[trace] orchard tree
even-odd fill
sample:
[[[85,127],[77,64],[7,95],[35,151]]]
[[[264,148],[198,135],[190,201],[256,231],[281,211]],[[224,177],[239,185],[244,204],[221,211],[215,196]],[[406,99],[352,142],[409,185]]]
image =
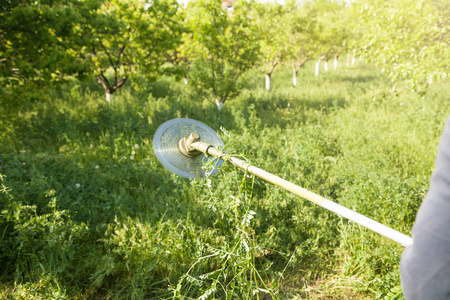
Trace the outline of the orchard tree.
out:
[[[3,78],[2,84],[25,85],[31,83],[47,84],[64,80],[67,75],[74,75],[78,77],[94,76],[104,89],[108,100],[131,76],[131,79],[144,72],[148,77],[154,76],[162,62],[162,53],[174,45],[172,37],[178,26],[177,20],[172,18],[178,12],[178,3],[174,0],[154,0],[149,6],[139,0],[85,1],[67,0],[16,1],[12,0],[0,6],[0,74]],[[112,72],[112,77],[107,76],[107,72]]]
[[[189,54],[189,41],[192,40],[192,33],[189,29],[189,27],[186,22],[186,9],[179,7],[176,13],[170,19],[172,23],[171,30],[172,35],[171,38],[172,45],[165,50],[164,57],[167,63],[163,65],[162,69],[165,74],[174,75],[177,79],[183,78],[185,84],[188,84],[188,74],[192,61],[192,59]]]
[[[236,97],[241,91],[241,75],[255,65],[258,49],[251,22],[251,16],[249,8],[252,2],[242,1],[235,2],[232,14],[221,8],[222,0],[199,0],[189,3],[187,14],[189,29],[192,33],[186,42],[189,48],[189,54],[194,60],[190,75],[190,83],[198,93],[214,100],[219,110],[223,107],[225,102]]]
[[[311,3],[312,7],[311,15],[314,15],[318,22],[316,38],[313,43],[316,49],[316,54],[318,58],[315,71],[317,77],[319,73],[320,62],[324,61],[324,67],[325,71],[328,71],[328,61],[333,58],[335,59],[335,65],[337,68],[337,60],[344,48],[347,41],[348,33],[344,10],[344,4],[338,1],[322,0],[316,0]]]
[[[341,55],[346,52],[348,48],[349,42],[352,36],[352,25],[354,22],[353,16],[350,9],[343,5],[336,7],[334,11],[329,12],[324,20],[325,25],[329,34],[330,52],[330,59],[334,58],[334,69],[336,70],[338,66],[338,60]]]
[[[285,29],[289,34],[286,54],[283,58],[283,64],[291,66],[293,71],[293,86],[297,86],[297,74],[309,60],[313,59],[315,53],[311,41],[315,39],[317,22],[310,15],[308,5],[297,6],[296,2],[291,1],[286,3],[286,8],[289,17],[287,22],[287,26]]]
[[[93,23],[96,17],[94,12],[98,9],[103,1],[51,0],[32,1],[26,0],[7,0],[0,3],[0,68],[1,84],[5,85],[22,86],[32,84],[47,85],[53,82],[62,82],[67,75],[73,75],[81,77],[89,73],[89,65],[78,55],[84,41],[80,40],[78,27],[81,22]]]
[[[361,42],[361,47],[367,59],[379,65],[394,83],[400,81],[405,83],[407,87],[422,94],[426,92],[427,86],[432,83],[448,79],[450,60],[450,22],[448,17],[450,13],[450,2],[435,0],[401,0],[397,1],[375,0],[371,1],[361,0],[356,3],[357,11],[360,15],[365,36]]]
[[[87,23],[79,29],[79,34],[84,40],[86,46],[82,48],[81,55],[90,62],[91,72],[105,91],[107,101],[112,101],[112,95],[130,79],[137,85],[137,79],[144,73],[146,79],[151,80],[157,75],[159,68],[164,63],[164,53],[176,46],[172,35],[178,34],[180,25],[177,18],[178,10],[178,3],[174,0],[154,0],[149,5],[139,0],[115,0],[104,3],[98,10],[96,22],[92,24]],[[107,72],[112,70],[112,76],[108,77]]]
[[[330,48],[329,41],[324,33],[324,29],[323,24],[319,23],[317,27],[316,35],[314,40],[312,41],[311,42],[311,46],[314,50],[313,49],[316,59],[317,57],[317,60],[315,64],[315,76],[318,76],[320,71],[320,65],[323,60],[328,59],[328,58],[330,54]]]
[[[289,32],[286,29],[290,16],[289,12],[285,11],[284,6],[275,2],[268,2],[264,3],[258,3],[254,4],[256,16],[255,21],[261,52],[259,61],[257,67],[265,74],[266,80],[266,90],[271,91],[271,76],[276,67],[282,62],[288,51]]]
[[[164,66],[163,68],[163,72],[170,75],[175,75],[175,77],[179,79],[181,76],[183,79],[185,84],[189,83],[188,75],[192,62],[191,54],[190,56],[189,51],[188,43],[192,40],[191,32],[184,32],[180,37],[179,42],[173,49],[169,49],[165,54],[165,59],[170,65],[170,67]]]
[[[342,48],[342,54],[346,54],[347,58],[346,66],[350,66],[350,63],[354,64],[356,59],[357,51],[359,54],[359,46],[364,34],[360,29],[361,29],[358,15],[355,11],[353,3],[348,3],[345,7],[343,12],[344,16],[340,26],[344,26],[346,35],[341,46]]]

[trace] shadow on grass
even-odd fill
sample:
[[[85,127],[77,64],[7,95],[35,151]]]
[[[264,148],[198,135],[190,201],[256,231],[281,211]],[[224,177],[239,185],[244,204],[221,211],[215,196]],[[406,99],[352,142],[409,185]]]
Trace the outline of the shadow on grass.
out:
[[[261,120],[262,128],[280,127],[282,130],[288,127],[297,126],[308,123],[315,123],[320,121],[323,117],[332,112],[347,106],[347,100],[343,97],[324,96],[313,99],[309,97],[297,95],[277,93],[274,93],[261,96],[250,94],[245,96],[245,98],[235,105],[237,108],[247,112],[249,107],[254,106],[257,117]],[[246,116],[248,119],[248,111]]]
[[[377,81],[379,80],[379,76],[375,76],[367,75],[365,76],[361,75],[355,76],[351,76],[345,75],[347,76],[338,76],[339,80],[344,81],[346,81],[354,83],[365,83]]]

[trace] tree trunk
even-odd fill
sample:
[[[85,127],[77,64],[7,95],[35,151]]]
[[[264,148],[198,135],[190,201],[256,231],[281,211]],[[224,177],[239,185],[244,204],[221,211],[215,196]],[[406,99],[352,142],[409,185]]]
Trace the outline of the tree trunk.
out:
[[[334,70],[337,70],[338,64],[338,55],[335,55],[334,60]]]
[[[348,53],[347,56],[347,61],[346,66],[348,67],[350,65],[351,57],[350,53]]]
[[[189,82],[187,76],[185,76],[184,79],[184,83],[187,85]]]
[[[266,74],[266,90],[268,93],[271,89],[271,74]]]
[[[221,111],[224,105],[224,102],[219,99],[216,99],[216,104],[219,111]]]
[[[324,65],[324,69],[326,73],[328,70],[328,60],[325,60]]]
[[[295,68],[293,68],[293,86],[296,87],[297,85],[297,70],[296,72]]]
[[[106,92],[106,100],[109,104],[110,103],[113,101],[113,97],[114,97],[112,93]]]
[[[111,86],[108,80],[104,75],[102,71],[98,77],[97,75],[97,82],[101,84],[105,91],[106,95],[106,101],[108,102],[112,102],[113,100],[113,94],[126,83],[128,77],[124,76],[122,79],[118,80],[116,76],[114,79],[114,84],[115,85]]]
[[[320,61],[320,60],[316,62],[315,69],[315,76],[318,76],[319,75]]]

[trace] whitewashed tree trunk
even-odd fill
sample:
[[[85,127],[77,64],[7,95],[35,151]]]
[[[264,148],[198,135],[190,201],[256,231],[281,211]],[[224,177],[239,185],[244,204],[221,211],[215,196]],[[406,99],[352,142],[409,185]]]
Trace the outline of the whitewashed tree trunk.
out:
[[[268,93],[271,89],[271,76],[270,74],[266,74],[266,90]]]
[[[293,70],[293,86],[296,87],[297,85],[297,72],[294,68]]]
[[[317,63],[316,61],[315,68],[315,76],[318,76],[319,75],[320,61],[320,59]]]
[[[107,92],[106,95],[106,101],[110,103],[111,102],[113,101],[113,94],[111,94]]]
[[[356,61],[356,57],[354,55],[352,58],[352,63],[350,64],[354,65]]]
[[[334,61],[334,70],[337,70],[338,64],[338,58],[339,57],[335,56]]]
[[[216,99],[216,104],[219,111],[221,111],[224,105],[224,102],[223,102],[218,99]]]
[[[328,70],[328,61],[325,61],[324,64],[324,69],[326,73]]]
[[[189,82],[187,77],[184,77],[184,83],[187,85]]]

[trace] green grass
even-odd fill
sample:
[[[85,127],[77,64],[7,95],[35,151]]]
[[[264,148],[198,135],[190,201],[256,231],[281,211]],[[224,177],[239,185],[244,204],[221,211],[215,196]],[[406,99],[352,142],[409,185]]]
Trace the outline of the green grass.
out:
[[[398,266],[402,248],[397,244],[265,182],[245,177],[242,171],[227,168],[212,178],[192,181],[178,177],[163,168],[153,154],[151,140],[157,126],[172,118],[187,117],[199,120],[220,132],[229,153],[242,154],[253,164],[313,191],[404,233],[408,234],[419,206],[427,190],[441,131],[447,118],[449,85],[433,86],[424,99],[406,92],[397,96],[390,95],[385,81],[373,66],[360,63],[355,66],[333,70],[315,77],[312,63],[299,73],[298,88],[291,87],[290,68],[280,67],[274,72],[271,93],[264,91],[264,75],[252,70],[246,77],[246,88],[237,99],[227,102],[220,113],[212,103],[201,100],[186,85],[165,77],[138,92],[127,86],[119,91],[112,104],[105,103],[101,90],[93,82],[69,84],[58,89],[18,94],[5,89],[0,92],[0,172],[1,176],[0,207],[0,297],[15,299],[105,299],[224,298],[297,299],[316,298],[401,299]]]

